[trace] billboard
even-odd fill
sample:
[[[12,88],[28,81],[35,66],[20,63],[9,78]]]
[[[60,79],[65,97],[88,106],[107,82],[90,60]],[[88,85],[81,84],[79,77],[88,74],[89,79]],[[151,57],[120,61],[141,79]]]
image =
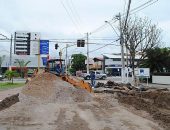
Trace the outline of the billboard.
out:
[[[40,54],[49,54],[49,40],[40,40]]]
[[[135,75],[138,77],[150,77],[150,68],[136,68],[135,71]]]

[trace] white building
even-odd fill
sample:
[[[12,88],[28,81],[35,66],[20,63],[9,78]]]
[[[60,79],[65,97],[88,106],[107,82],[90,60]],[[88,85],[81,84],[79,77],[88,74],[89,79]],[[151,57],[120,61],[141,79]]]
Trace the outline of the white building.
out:
[[[103,69],[104,73],[108,73],[110,75],[117,76],[121,76],[122,64],[121,59],[121,55],[119,54],[103,54]],[[125,66],[127,66],[127,61],[128,61],[128,68],[130,68],[129,65],[130,67],[129,57],[126,61],[126,55],[125,57]],[[135,65],[140,58],[140,55],[137,55],[135,58]]]
[[[16,33],[15,31],[14,42],[14,53],[18,55],[31,55],[38,54],[39,49],[38,51],[39,44],[40,34],[41,33],[31,32],[21,31],[17,31]]]

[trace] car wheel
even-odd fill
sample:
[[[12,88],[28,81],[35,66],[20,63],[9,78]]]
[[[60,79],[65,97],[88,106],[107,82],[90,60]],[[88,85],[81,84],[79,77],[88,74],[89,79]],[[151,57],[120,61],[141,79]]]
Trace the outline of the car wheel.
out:
[[[101,79],[105,80],[106,78],[106,76],[102,76]]]
[[[91,78],[88,76],[85,78],[88,80]]]

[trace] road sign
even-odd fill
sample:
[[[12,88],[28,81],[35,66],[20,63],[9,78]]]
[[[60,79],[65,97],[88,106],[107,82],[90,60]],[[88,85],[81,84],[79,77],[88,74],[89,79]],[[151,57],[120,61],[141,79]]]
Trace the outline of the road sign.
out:
[[[49,40],[40,40],[40,54],[49,54]]]
[[[47,64],[47,57],[42,57],[43,65],[46,66]]]

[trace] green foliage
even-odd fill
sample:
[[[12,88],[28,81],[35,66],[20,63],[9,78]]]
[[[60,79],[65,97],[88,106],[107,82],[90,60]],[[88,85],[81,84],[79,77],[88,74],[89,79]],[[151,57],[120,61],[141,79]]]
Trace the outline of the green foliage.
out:
[[[23,60],[15,59],[16,63],[18,63],[18,64],[20,68],[20,75],[23,79],[24,78],[24,74],[27,73],[27,71],[26,73],[24,69],[31,61],[24,62],[26,61]]]
[[[75,74],[76,70],[73,68],[69,68],[69,70],[68,70],[70,74],[73,74],[71,75]]]
[[[146,55],[147,59],[143,61],[143,64],[142,62],[141,67],[146,67],[150,68],[151,72],[151,73],[156,72],[170,72],[170,48],[156,48],[152,49],[148,49],[146,52]]]
[[[12,85],[13,83],[13,78],[18,76],[18,73],[15,71],[8,70],[5,72],[5,76],[9,79],[8,80],[12,81]]]
[[[82,54],[73,54],[72,57],[72,64],[71,68],[76,71],[81,70],[82,70],[86,69],[85,60],[86,60],[86,56]]]
[[[13,88],[20,87],[24,86],[25,83],[0,83],[0,91],[3,90],[5,90]]]

